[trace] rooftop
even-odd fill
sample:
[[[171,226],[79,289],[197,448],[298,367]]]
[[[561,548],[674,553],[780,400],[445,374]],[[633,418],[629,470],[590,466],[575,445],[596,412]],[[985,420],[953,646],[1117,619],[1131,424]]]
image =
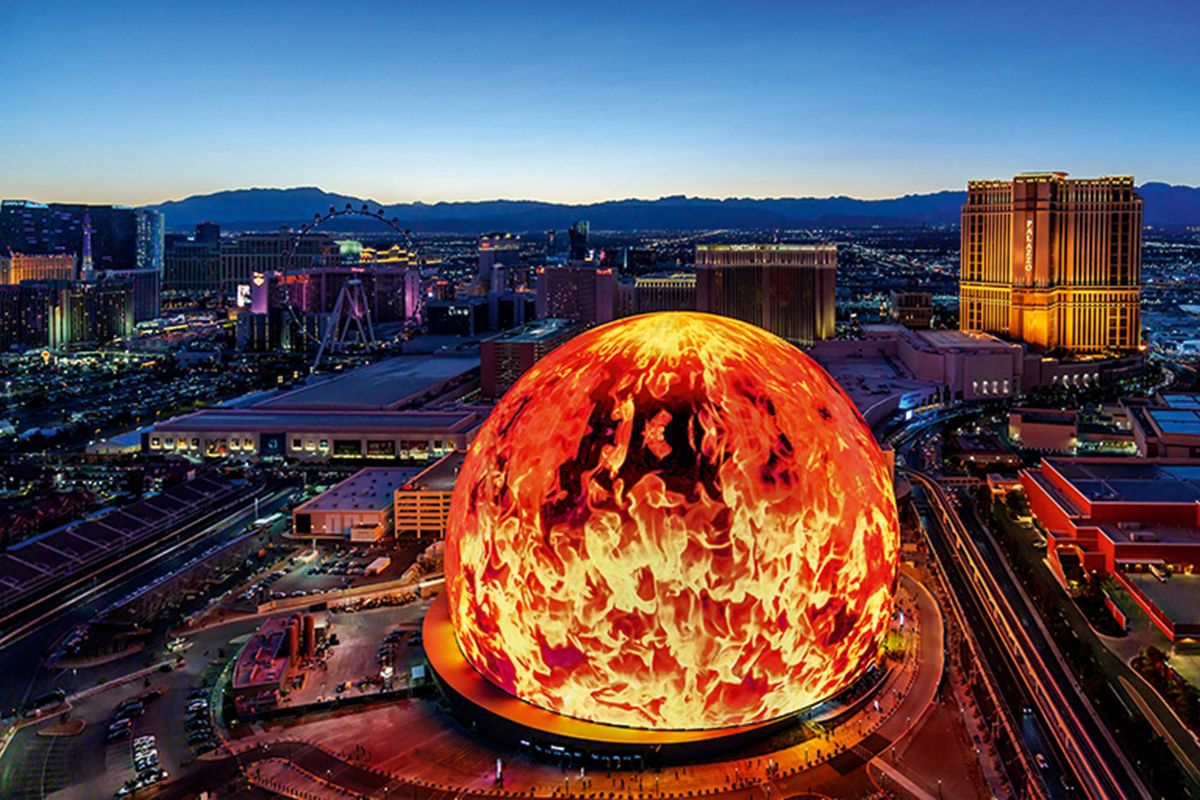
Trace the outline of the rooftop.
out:
[[[455,451],[445,456],[409,481],[404,489],[450,492],[453,490],[460,469],[466,454],[464,451]]]
[[[778,252],[815,250],[828,251],[836,251],[838,246],[830,244],[762,244],[745,243],[741,244],[696,244],[696,251],[774,251]]]
[[[234,689],[244,689],[256,687],[277,686],[286,670],[288,659],[286,640],[292,617],[278,617],[267,620],[251,638],[238,658],[234,671],[232,683]]]
[[[256,403],[253,408],[286,409],[397,409],[478,367],[478,356],[398,356],[330,377],[317,378],[300,387]]]
[[[1157,409],[1151,408],[1146,411],[1157,426],[1165,435],[1200,435],[1200,407],[1191,408],[1189,407],[1173,406],[1168,408]]]
[[[1136,460],[1112,461],[1091,461],[1046,459],[1046,463],[1068,480],[1075,489],[1093,502],[1200,503],[1200,465],[1166,464]]]
[[[368,433],[418,432],[444,429],[448,431],[466,431],[481,421],[478,414],[472,411],[442,412],[400,411],[315,411],[284,409],[266,409],[261,407],[250,409],[229,409],[213,408],[205,409],[164,421],[154,426],[155,433],[231,432],[278,431],[289,432],[331,432],[348,431]]]
[[[551,339],[569,331],[577,325],[574,321],[562,318],[548,318],[535,321],[509,330],[490,338],[488,341],[510,343],[539,342]]]
[[[1200,395],[1195,394],[1173,393],[1161,394],[1162,403],[1165,407],[1173,409],[1200,409]]]
[[[1164,582],[1159,580],[1151,573],[1141,573],[1127,572],[1123,575],[1128,581],[1139,589],[1176,624],[1200,624],[1200,575],[1174,574]]]
[[[1011,343],[1005,342],[989,334],[978,332],[970,332],[955,330],[921,330],[911,332],[914,336],[938,351],[955,350],[970,350],[974,351],[995,350],[1010,350],[1020,346]]]
[[[395,490],[403,486],[422,472],[420,468],[372,468],[360,470],[331,488],[301,505],[296,511],[376,511],[390,507],[393,501]]]

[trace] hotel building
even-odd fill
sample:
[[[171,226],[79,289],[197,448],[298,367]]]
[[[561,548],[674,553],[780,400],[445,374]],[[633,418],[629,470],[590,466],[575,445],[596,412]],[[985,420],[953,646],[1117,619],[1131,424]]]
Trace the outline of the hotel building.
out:
[[[816,341],[832,338],[835,328],[835,281],[838,249],[832,245],[764,244],[732,244],[728,245],[697,245],[696,250],[696,307],[698,311],[719,314],[757,325],[797,345],[809,345]]]
[[[1143,202],[1130,175],[1070,180],[1061,172],[1020,174],[1010,181],[986,180],[969,182],[967,200],[962,210],[960,270],[960,328],[965,331],[983,331],[1026,343],[1033,349],[1046,353],[1095,354],[1137,350],[1140,341],[1141,231]]]

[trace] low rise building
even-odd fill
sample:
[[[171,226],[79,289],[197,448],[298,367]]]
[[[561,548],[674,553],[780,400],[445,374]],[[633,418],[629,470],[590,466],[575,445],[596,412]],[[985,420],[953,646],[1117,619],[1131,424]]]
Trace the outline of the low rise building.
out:
[[[1048,564],[1062,578],[1079,571],[1113,577],[1148,614],[1157,626],[1177,645],[1200,641],[1200,515],[1200,463],[1172,460],[1137,460],[1124,458],[1072,459],[1043,459],[1038,468],[1024,470],[1019,474],[1034,517],[1046,533]]]
[[[394,497],[396,491],[420,473],[418,468],[364,468],[326,491],[293,509],[293,535],[298,538],[313,539],[329,539],[359,543],[371,543],[393,535]]]
[[[453,491],[465,454],[460,450],[446,456],[397,489],[394,495],[394,524],[397,538],[412,536],[417,538],[444,537]]]
[[[1078,448],[1079,426],[1079,414],[1073,410],[1067,410],[1032,408],[1013,408],[1009,413],[1008,435],[1013,443],[1025,449],[1047,452],[1074,454]]]
[[[1200,395],[1175,393],[1160,395],[1150,400],[1126,400],[1124,404],[1138,452],[1145,457],[1200,459]]]

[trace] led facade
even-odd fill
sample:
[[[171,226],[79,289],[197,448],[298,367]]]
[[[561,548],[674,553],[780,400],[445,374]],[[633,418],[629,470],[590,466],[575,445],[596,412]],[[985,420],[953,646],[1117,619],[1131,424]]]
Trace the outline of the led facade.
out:
[[[777,719],[845,689],[874,661],[889,621],[897,570],[898,526],[888,459],[841,388],[808,356],[760,328],[731,319],[686,311],[631,317],[589,331],[552,351],[516,382],[481,428],[458,476],[447,530],[446,576],[450,618],[463,656],[485,678],[513,696],[556,713],[600,723],[658,730],[720,728]]]

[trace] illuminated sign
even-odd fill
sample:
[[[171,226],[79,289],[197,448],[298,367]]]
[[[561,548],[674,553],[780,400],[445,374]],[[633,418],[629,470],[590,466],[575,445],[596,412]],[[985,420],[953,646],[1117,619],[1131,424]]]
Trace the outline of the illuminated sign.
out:
[[[255,286],[263,286],[265,282],[265,275],[262,273],[256,272],[252,274],[252,281]]]
[[[244,284],[239,284],[237,287],[236,298],[236,304],[238,308],[248,307],[251,303],[251,289],[250,285]]]
[[[1025,230],[1025,270],[1030,273],[1034,267],[1033,263],[1034,259],[1033,253],[1034,249],[1034,222],[1032,218],[1027,218]]]
[[[645,728],[703,729],[761,722],[789,714],[846,689],[876,657],[891,619],[899,549],[898,523],[889,463],[847,395],[809,356],[760,328],[725,317],[677,312],[627,318],[586,332],[549,353],[520,378],[483,424],[457,478],[448,525],[445,558],[447,600],[460,651],[480,674],[511,695],[551,711],[596,722]]]

